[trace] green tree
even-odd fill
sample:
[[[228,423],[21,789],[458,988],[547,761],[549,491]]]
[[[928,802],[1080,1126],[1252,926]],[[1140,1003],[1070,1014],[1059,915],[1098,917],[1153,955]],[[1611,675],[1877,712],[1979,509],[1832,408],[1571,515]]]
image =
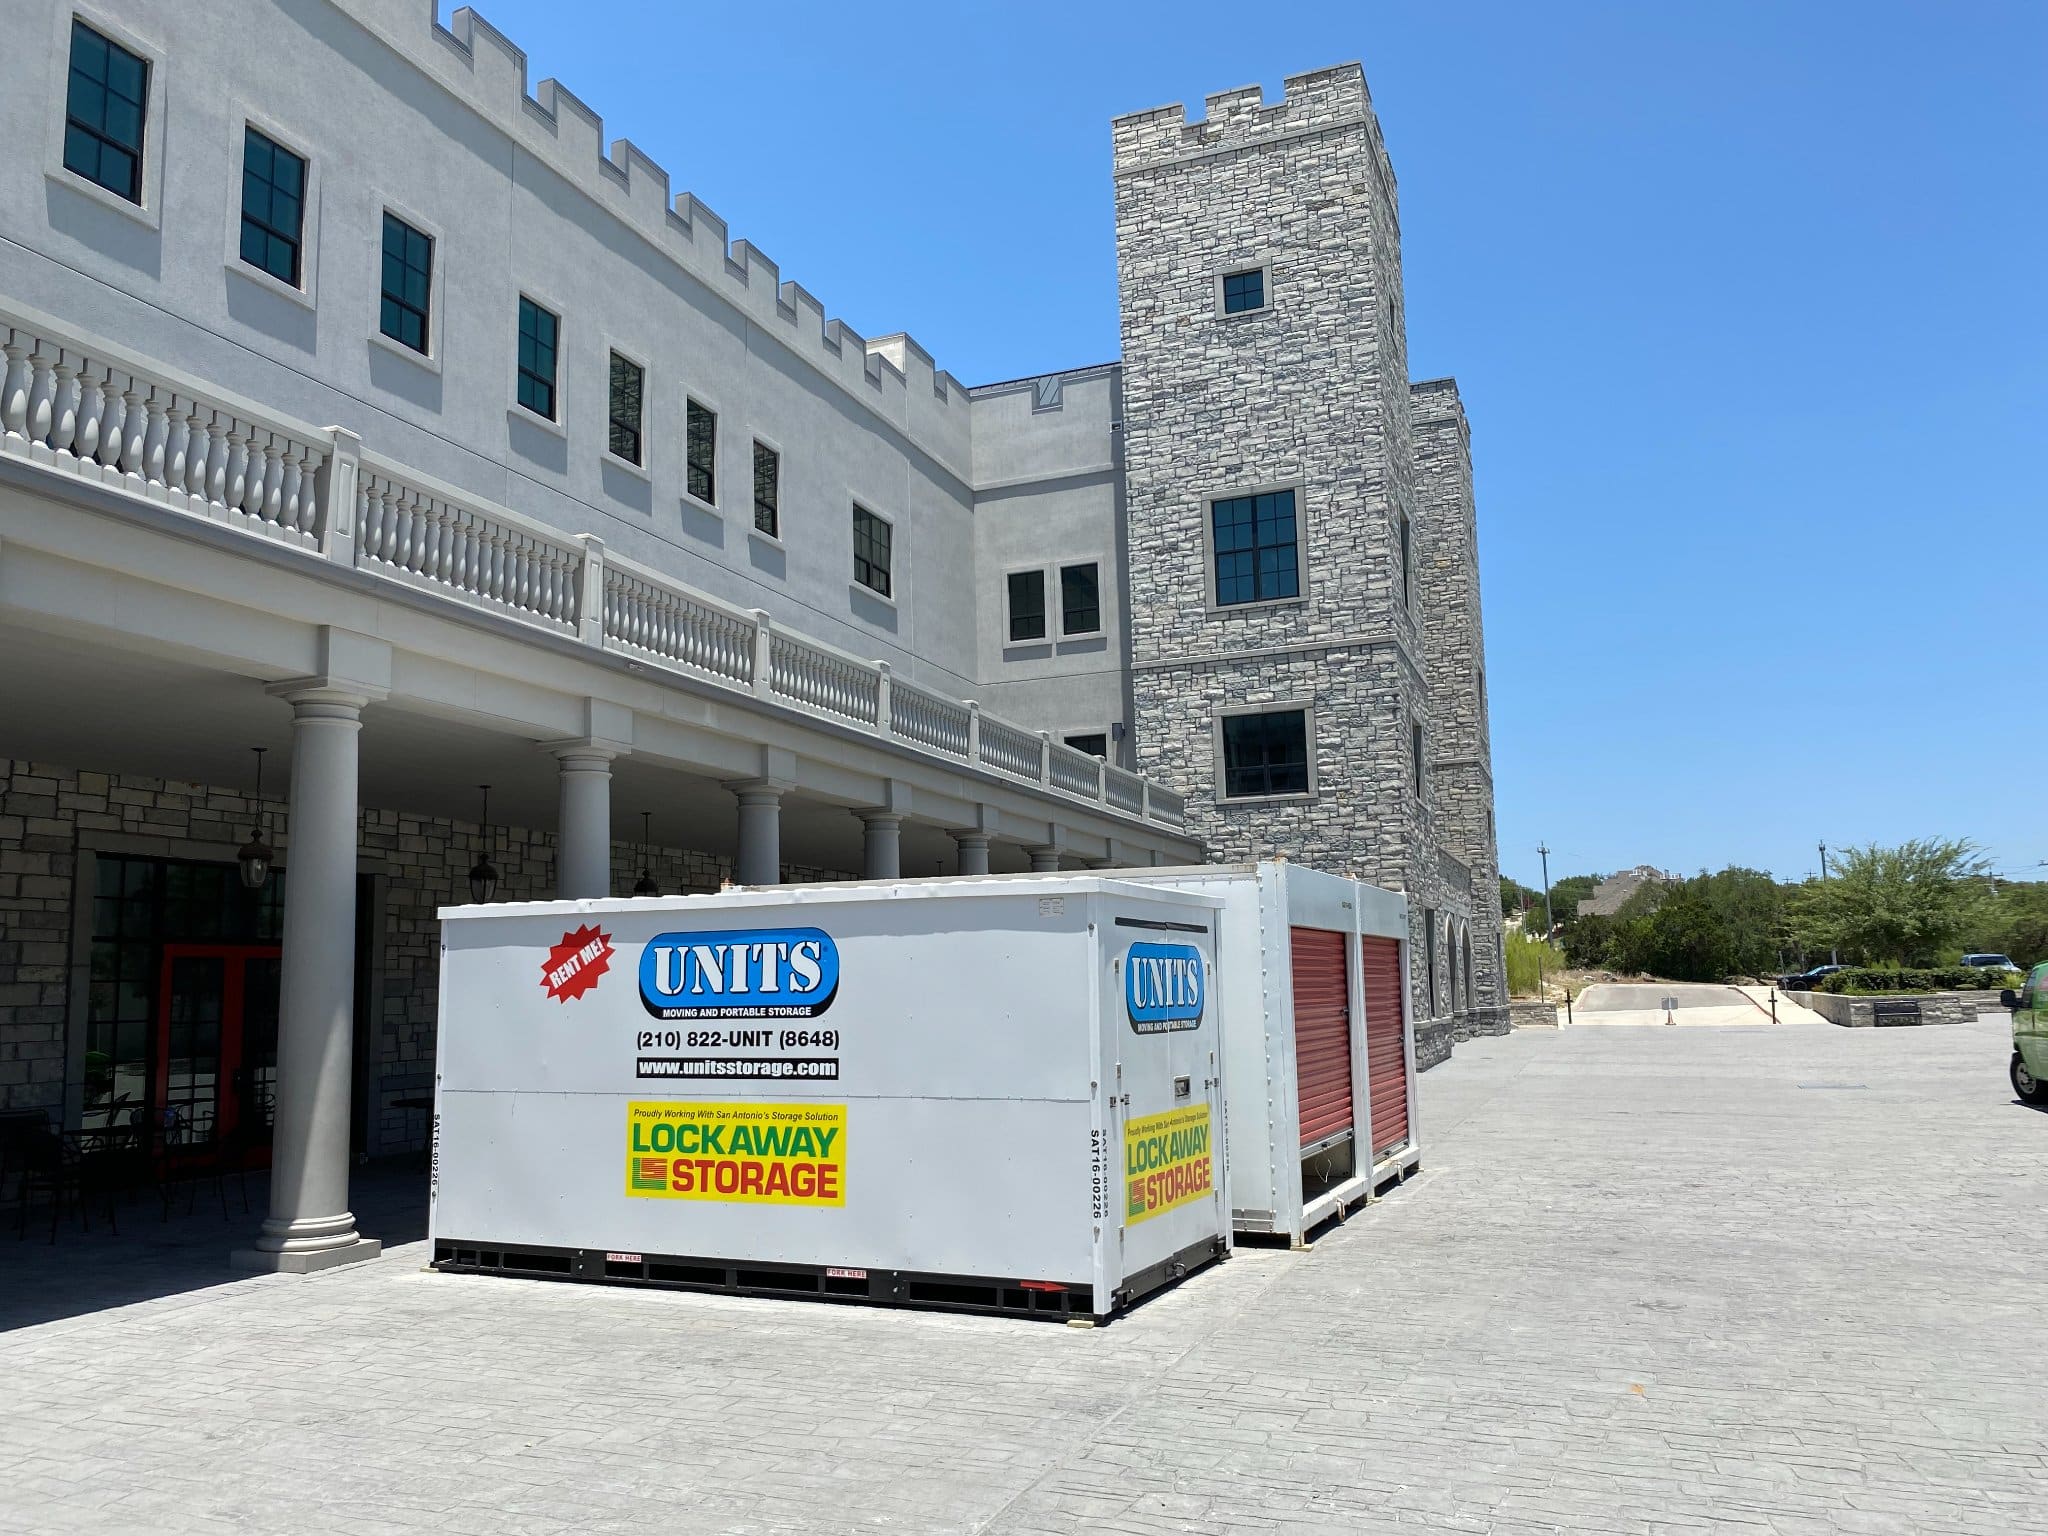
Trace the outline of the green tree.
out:
[[[1897,968],[1911,961],[1936,962],[1984,923],[1992,900],[1985,880],[1988,864],[1967,839],[1917,839],[1889,848],[1872,844],[1846,849],[1837,856],[1828,880],[1807,882],[1794,901],[1792,931],[1816,950],[1836,949],[1874,964]]]
[[[1540,913],[1542,904],[1542,893],[1504,875],[1499,880],[1502,914],[1504,918],[1521,914],[1526,909]]]
[[[1556,921],[1561,931],[1570,927],[1578,920],[1577,906],[1579,902],[1589,897],[1603,878],[1595,873],[1564,877],[1554,882],[1551,888],[1551,902]],[[1539,892],[1538,909],[1542,905]]]
[[[1979,931],[1985,936],[1984,950],[2004,953],[2024,968],[2048,960],[2048,883],[2033,882],[2000,884],[1994,893],[1985,927]]]

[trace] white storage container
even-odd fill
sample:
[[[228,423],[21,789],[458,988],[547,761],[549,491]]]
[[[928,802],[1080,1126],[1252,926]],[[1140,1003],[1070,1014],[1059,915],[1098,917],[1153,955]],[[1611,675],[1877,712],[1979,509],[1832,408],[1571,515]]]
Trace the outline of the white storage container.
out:
[[[677,898],[508,904],[444,909],[431,1238],[440,1268],[1104,1319],[1138,1295],[1229,1250],[1215,1005],[1217,897],[1086,877],[791,886]]]
[[[1380,1186],[1419,1167],[1412,1042],[1405,985],[1408,915],[1405,895],[1283,861],[1131,871],[1121,877],[1223,899],[1219,962],[1228,1158],[1234,1227],[1240,1234],[1277,1234],[1299,1245],[1308,1230],[1370,1198]]]

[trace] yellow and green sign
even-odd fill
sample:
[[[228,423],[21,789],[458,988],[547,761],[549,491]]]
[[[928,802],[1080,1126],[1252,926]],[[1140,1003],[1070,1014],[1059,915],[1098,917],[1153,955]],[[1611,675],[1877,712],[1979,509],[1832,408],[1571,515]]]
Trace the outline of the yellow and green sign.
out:
[[[1125,1126],[1126,1225],[1133,1225],[1207,1196],[1213,1189],[1211,1150],[1211,1107],[1205,1103],[1129,1120]]]
[[[845,1200],[846,1109],[844,1105],[818,1104],[632,1102],[627,1109],[626,1195],[633,1197],[805,1206],[844,1206]]]

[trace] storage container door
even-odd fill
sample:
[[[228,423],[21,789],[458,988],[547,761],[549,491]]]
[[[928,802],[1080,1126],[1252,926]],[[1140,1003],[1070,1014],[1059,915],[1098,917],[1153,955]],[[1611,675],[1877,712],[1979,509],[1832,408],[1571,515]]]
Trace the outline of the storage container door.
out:
[[[1368,1054],[1371,1115],[1375,1158],[1409,1140],[1408,1092],[1401,999],[1401,972],[1398,940],[1365,936],[1360,940]]]
[[[1307,1147],[1324,1143],[1353,1127],[1353,1087],[1348,995],[1343,933],[1298,927],[1290,930],[1296,1065],[1299,1091],[1302,1146]]]

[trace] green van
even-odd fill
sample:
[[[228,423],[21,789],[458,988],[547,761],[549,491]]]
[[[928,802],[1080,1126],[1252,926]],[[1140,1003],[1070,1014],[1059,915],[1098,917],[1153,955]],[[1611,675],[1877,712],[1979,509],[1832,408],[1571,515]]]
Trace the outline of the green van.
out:
[[[2001,1003],[2012,1012],[2014,1050],[2009,1074],[2016,1094],[2028,1104],[2048,1104],[2048,961],[2034,966],[2017,992],[2008,988],[2001,993]]]

